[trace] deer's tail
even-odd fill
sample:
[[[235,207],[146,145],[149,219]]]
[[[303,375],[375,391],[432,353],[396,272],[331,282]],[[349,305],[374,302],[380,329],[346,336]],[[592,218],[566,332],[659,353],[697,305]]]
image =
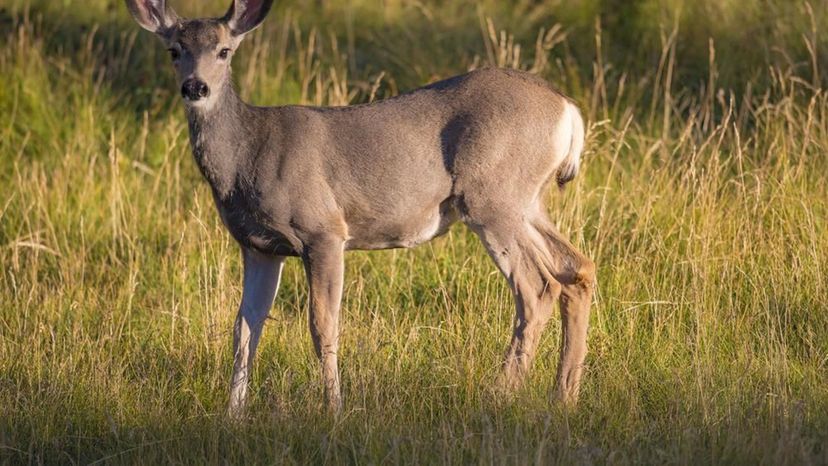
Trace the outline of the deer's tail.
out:
[[[574,179],[579,170],[581,158],[581,153],[583,149],[585,133],[584,122],[579,110],[575,104],[567,101],[565,114],[561,124],[571,124],[571,138],[569,150],[565,158],[558,169],[556,178],[559,187],[563,188],[565,184]]]

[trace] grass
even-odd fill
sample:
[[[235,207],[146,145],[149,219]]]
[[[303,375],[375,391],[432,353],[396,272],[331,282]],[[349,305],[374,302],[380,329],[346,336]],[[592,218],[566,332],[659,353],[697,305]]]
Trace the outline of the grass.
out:
[[[827,5],[823,2],[704,1],[442,2],[409,0],[284,2],[243,47],[234,68],[243,95],[257,104],[347,104],[383,97],[482,65],[516,66],[539,73],[576,98],[590,122],[583,172],[565,191],[552,196],[550,211],[562,231],[600,266],[592,317],[588,366],[578,410],[568,412],[551,402],[560,325],[555,320],[547,330],[529,384],[511,401],[489,391],[507,342],[513,313],[510,293],[477,240],[463,228],[416,250],[348,254],[340,364],[347,409],[339,420],[324,414],[318,370],[306,326],[305,281],[299,262],[291,261],[265,333],[253,378],[251,420],[232,426],[223,418],[231,360],[231,325],[241,295],[238,249],[223,229],[189,152],[185,123],[163,47],[129,20],[120,1],[5,0],[0,12],[0,265],[0,461],[11,463],[648,463],[807,464],[828,462],[828,184],[828,101],[825,91]],[[219,14],[221,2],[173,1],[184,15]]]

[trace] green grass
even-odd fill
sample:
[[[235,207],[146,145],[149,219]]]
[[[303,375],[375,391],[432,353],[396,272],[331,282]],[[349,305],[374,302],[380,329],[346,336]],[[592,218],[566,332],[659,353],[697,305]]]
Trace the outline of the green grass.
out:
[[[529,384],[511,400],[489,390],[507,345],[513,312],[510,293],[476,238],[463,228],[416,250],[348,254],[340,360],[346,411],[336,420],[323,410],[320,378],[307,329],[305,280],[299,262],[290,260],[254,369],[250,422],[231,426],[223,416],[231,366],[231,328],[241,293],[239,251],[223,229],[189,152],[185,123],[165,51],[130,21],[120,0],[2,0],[0,7],[0,461],[12,463],[541,463],[798,464],[828,463],[828,99],[825,95],[828,6],[823,2],[596,0],[534,2],[366,0],[285,1],[243,47],[234,68],[242,94],[257,104],[365,102],[489,63],[533,69],[577,99],[591,123],[582,173],[564,192],[552,195],[550,212],[562,231],[598,265],[598,287],[590,323],[588,366],[577,411],[565,411],[551,402],[560,324],[549,324]],[[173,1],[187,15],[223,13],[223,2]]]

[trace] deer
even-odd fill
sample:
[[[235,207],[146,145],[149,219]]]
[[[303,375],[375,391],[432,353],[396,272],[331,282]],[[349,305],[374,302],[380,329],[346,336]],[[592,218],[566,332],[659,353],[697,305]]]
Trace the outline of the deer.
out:
[[[178,16],[165,0],[125,0],[129,11],[140,26],[158,36],[169,52],[186,112],[192,156],[211,191],[221,221],[240,247],[243,267],[242,297],[233,329],[233,365],[227,414],[234,419],[244,416],[251,369],[264,324],[272,308],[287,256],[301,258],[308,283],[308,321],[315,353],[320,362],[325,406],[336,414],[342,410],[338,357],[345,251],[411,248],[443,235],[459,220],[478,237],[510,287],[516,308],[511,339],[494,385],[512,393],[523,385],[538,350],[540,338],[558,301],[562,332],[554,398],[570,406],[577,400],[584,366],[590,308],[596,281],[596,265],[560,234],[547,213],[548,193],[553,182],[562,188],[578,174],[585,137],[584,121],[576,104],[539,76],[518,70],[482,68],[377,102],[337,107],[287,106],[259,107],[241,101],[231,78],[231,60],[245,36],[262,23],[272,8],[273,0],[233,0],[225,15],[217,18],[188,19]]]

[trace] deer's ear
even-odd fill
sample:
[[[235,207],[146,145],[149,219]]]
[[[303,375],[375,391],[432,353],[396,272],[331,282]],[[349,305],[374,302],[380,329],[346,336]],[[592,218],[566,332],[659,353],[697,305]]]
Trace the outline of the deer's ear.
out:
[[[126,0],[126,4],[133,17],[140,26],[149,31],[158,34],[163,35],[177,24],[179,18],[176,14],[167,4],[166,0]]]
[[[267,15],[273,3],[273,0],[234,0],[223,19],[234,36],[239,36],[243,35],[259,26]]]

